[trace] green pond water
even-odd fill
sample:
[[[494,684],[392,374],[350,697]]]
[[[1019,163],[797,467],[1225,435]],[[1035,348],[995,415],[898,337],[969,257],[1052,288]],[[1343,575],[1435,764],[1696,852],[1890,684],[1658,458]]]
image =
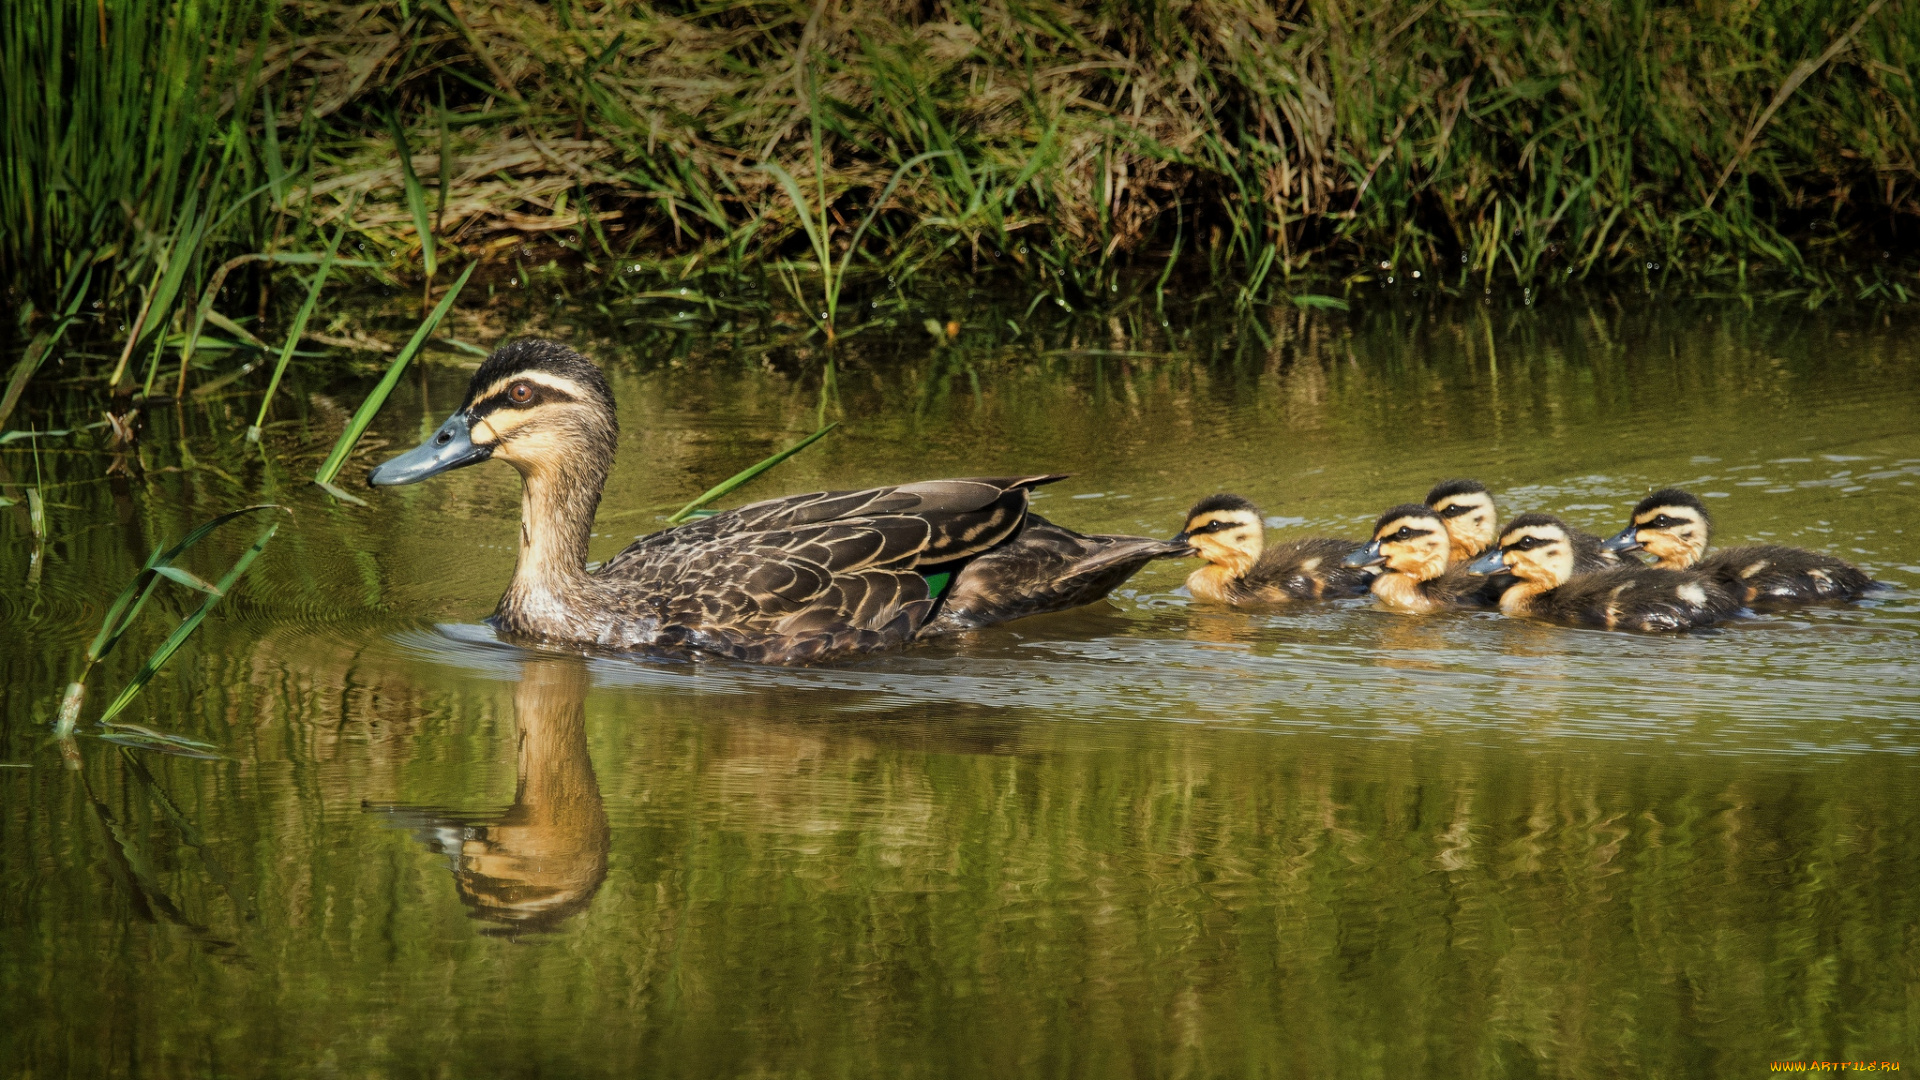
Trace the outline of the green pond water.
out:
[[[1149,321],[1044,320],[963,297],[845,341],[826,410],[843,428],[731,500],[949,476],[1063,470],[1036,507],[1078,529],[1172,535],[1193,499],[1223,489],[1258,500],[1276,531],[1361,536],[1378,512],[1460,474],[1488,482],[1506,514],[1545,509],[1609,533],[1648,487],[1680,483],[1707,497],[1723,537],[1816,546],[1858,562],[1894,587],[1860,604],[1756,617],[1711,632],[1660,638],[1563,629],[1483,614],[1407,617],[1360,600],[1255,614],[1210,609],[1185,595],[1186,564],[1155,564],[1105,604],[816,670],[651,663],[518,651],[482,628],[515,558],[519,482],[497,463],[339,506],[304,482],[373,376],[294,374],[262,452],[238,441],[259,399],[251,383],[148,416],[127,478],[93,437],[0,447],[8,498],[38,474],[48,491],[48,541],[34,544],[23,503],[0,511],[0,761],[0,829],[0,1077],[1759,1076],[1777,1059],[1920,1061],[1920,319],[1911,314],[1668,303],[1628,297],[1531,308],[1470,304],[1273,313],[1170,334]],[[822,354],[782,330],[665,330],[494,313],[456,328],[488,346],[525,328],[567,334],[610,370],[624,434],[593,549],[603,559],[711,484],[814,428],[822,396]],[[255,568],[124,717],[217,745],[217,760],[124,749],[84,733],[69,763],[47,727],[108,602],[151,550],[215,513],[269,498],[295,511]],[[473,358],[449,350],[408,375],[342,482],[417,439],[457,404]],[[198,596],[171,586],[93,678],[88,722]],[[187,564],[215,576],[252,537],[243,526],[194,551]],[[963,324],[944,344],[920,327],[922,315]]]

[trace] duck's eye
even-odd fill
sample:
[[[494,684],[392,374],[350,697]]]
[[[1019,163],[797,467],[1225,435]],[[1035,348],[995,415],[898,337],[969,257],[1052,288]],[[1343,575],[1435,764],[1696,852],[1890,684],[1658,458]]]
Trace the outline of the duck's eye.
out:
[[[1401,540],[1405,540],[1410,538],[1412,534],[1410,528],[1403,526],[1394,534],[1394,539]]]
[[[533,390],[530,384],[523,382],[519,382],[512,385],[508,391],[508,397],[514,404],[525,404],[533,398]]]

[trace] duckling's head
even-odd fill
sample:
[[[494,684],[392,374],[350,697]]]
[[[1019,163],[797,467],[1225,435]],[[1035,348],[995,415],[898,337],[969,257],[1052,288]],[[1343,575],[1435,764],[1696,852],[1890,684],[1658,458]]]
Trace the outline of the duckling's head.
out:
[[[1256,505],[1239,495],[1219,494],[1201,500],[1188,513],[1183,531],[1172,542],[1190,544],[1201,558],[1227,569],[1236,577],[1245,574],[1258,560],[1264,548],[1264,521]]]
[[[1686,569],[1698,562],[1708,547],[1711,529],[1710,517],[1702,500],[1683,490],[1671,488],[1653,492],[1634,507],[1628,526],[1603,544],[1603,550],[1622,552],[1645,551],[1655,556],[1658,566],[1674,569]]]
[[[1346,566],[1384,565],[1388,572],[1406,575],[1418,581],[1426,581],[1440,576],[1447,568],[1451,543],[1443,517],[1426,506],[1408,504],[1394,507],[1381,516],[1373,529],[1371,542],[1345,559]]]
[[[1542,589],[1559,587],[1572,577],[1575,559],[1570,531],[1557,517],[1542,513],[1529,513],[1515,517],[1499,534],[1496,547],[1467,568],[1476,573],[1491,574],[1505,570],[1521,580]]]
[[[1440,482],[1426,496],[1425,505],[1439,515],[1445,525],[1450,541],[1450,560],[1457,562],[1473,559],[1492,546],[1497,536],[1498,517],[1494,501],[1488,489],[1479,481],[1470,479],[1454,479]]]
[[[602,373],[590,360],[563,345],[538,339],[522,339],[499,348],[473,374],[462,406],[422,445],[373,469],[367,480],[373,486],[413,484],[439,473],[498,457],[512,464],[524,476],[548,476],[559,480],[597,483],[603,480],[617,445],[618,428],[611,391]]]

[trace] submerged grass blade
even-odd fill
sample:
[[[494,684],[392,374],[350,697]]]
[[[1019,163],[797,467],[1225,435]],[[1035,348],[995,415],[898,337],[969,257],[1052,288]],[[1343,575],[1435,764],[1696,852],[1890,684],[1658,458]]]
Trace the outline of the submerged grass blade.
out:
[[[279,527],[279,522],[267,526],[252,545],[241,555],[217,584],[219,592],[208,597],[201,607],[187,617],[160,645],[102,714],[99,723],[105,726],[129,704],[192,635],[215,606],[265,548]]]
[[[192,530],[179,542],[168,548],[155,550],[141,570],[110,606],[101,628],[87,650],[86,657],[90,667],[109,653],[144,605],[153,588],[157,586],[160,568],[171,566],[172,561],[192,548],[221,526],[255,512],[286,509],[274,504],[256,504],[217,516]]]
[[[677,524],[686,520],[702,507],[730,493],[768,470],[790,458],[822,438],[838,426],[838,421],[821,428],[794,445],[736,474],[712,488],[680,509],[668,519],[668,524]]]
[[[209,607],[230,588],[231,581],[210,585],[196,576],[171,566],[171,562],[224,524],[258,511],[286,509],[272,504],[257,504],[221,515],[199,526],[172,547],[154,550],[141,569],[111,604],[99,630],[84,654],[82,672],[66,689],[57,717],[55,729],[56,738],[65,739],[71,737],[85,700],[85,683],[93,668],[112,650],[145,605],[164,577],[210,595],[205,606]]]
[[[398,353],[381,380],[356,411],[331,452],[314,476],[315,483],[330,488],[351,452],[391,393],[410,362],[423,346],[451,308],[479,263],[471,263],[418,328],[408,343]]]

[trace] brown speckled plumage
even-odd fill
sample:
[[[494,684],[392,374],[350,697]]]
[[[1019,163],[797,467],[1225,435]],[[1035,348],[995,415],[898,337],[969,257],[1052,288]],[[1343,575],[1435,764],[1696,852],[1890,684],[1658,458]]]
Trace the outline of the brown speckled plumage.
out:
[[[1670,569],[1689,570],[1711,577],[1745,603],[1759,607],[1774,607],[1817,602],[1852,600],[1874,589],[1877,583],[1860,569],[1830,554],[1782,545],[1746,545],[1709,551],[1712,521],[1701,499],[1681,489],[1664,489],[1647,496],[1633,509],[1628,527],[1616,539],[1629,549],[1649,551],[1659,560],[1656,565]]]
[[[1571,531],[1558,519],[1548,514],[1532,513],[1518,516],[1503,529],[1497,551],[1482,562],[1498,561],[1519,580],[1502,594],[1500,605],[1505,614],[1539,618],[1564,624],[1646,632],[1676,631],[1708,626],[1740,614],[1742,602],[1712,578],[1692,572],[1645,567],[1625,567],[1575,575]]]
[[[1266,546],[1263,520],[1255,503],[1235,494],[1218,494],[1199,501],[1188,513],[1180,539],[1189,543],[1207,564],[1188,576],[1187,588],[1199,599],[1232,605],[1268,604],[1359,595],[1365,592],[1376,571],[1344,566],[1342,560],[1362,546],[1360,542],[1326,537],[1297,538]]]
[[[637,541],[589,573],[584,567],[592,522],[617,442],[611,395],[592,362],[554,343],[530,341],[503,347],[474,374],[466,406],[445,429],[469,417],[477,450],[458,464],[495,456],[511,462],[523,477],[522,538],[516,572],[491,621],[503,637],[715,656],[762,663],[805,664],[897,646],[924,635],[1071,607],[1099,599],[1153,558],[1185,554],[1185,545],[1134,537],[1082,536],[1028,513],[1030,489],[1061,478],[1055,475],[938,480],[858,491],[812,493],[762,501],[659,532]]]

